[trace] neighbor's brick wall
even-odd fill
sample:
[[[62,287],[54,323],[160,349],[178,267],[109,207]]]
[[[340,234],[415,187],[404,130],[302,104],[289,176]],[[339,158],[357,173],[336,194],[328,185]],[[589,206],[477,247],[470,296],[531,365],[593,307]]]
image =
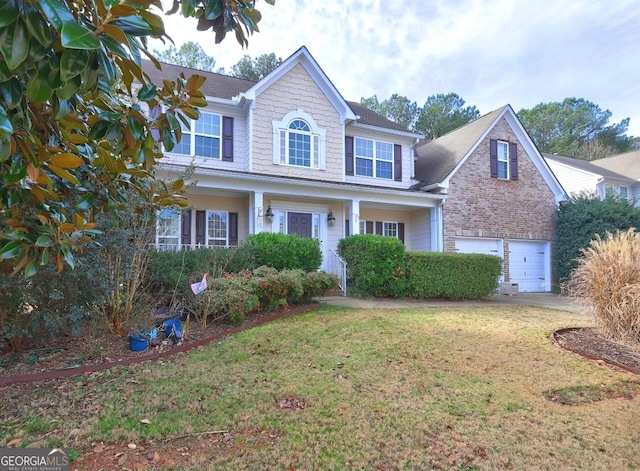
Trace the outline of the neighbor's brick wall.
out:
[[[554,241],[556,221],[556,207],[554,194],[548,186],[506,121],[502,118],[450,181],[449,193],[443,209],[444,245],[445,251],[454,251],[456,237],[473,237],[538,240]],[[503,180],[490,177],[490,166],[489,143],[490,138],[518,143],[518,180]],[[505,246],[505,271],[508,266],[508,246]]]
[[[288,73],[257,97],[253,117],[253,171],[259,173],[333,181],[343,181],[344,133],[339,114],[302,65],[298,64]],[[318,126],[326,130],[326,170],[313,169],[293,166],[273,164],[273,120],[281,120],[288,112],[301,109],[312,117]]]

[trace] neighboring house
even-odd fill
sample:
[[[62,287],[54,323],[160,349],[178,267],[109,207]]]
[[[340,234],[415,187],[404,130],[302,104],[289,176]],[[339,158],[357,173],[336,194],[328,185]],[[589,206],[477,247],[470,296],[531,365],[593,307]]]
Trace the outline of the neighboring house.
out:
[[[552,247],[555,235],[557,204],[565,198],[564,191],[535,146],[511,107],[507,105],[445,135],[417,147],[416,178],[421,182],[412,188],[448,196],[443,206],[443,247],[445,251],[452,251],[494,254],[504,258],[503,281],[510,284],[518,283],[520,292],[550,291],[552,282]]]
[[[629,197],[634,199],[639,206],[640,199],[640,149],[597,160],[591,162],[596,166],[619,174],[632,180],[634,183],[630,188]]]
[[[626,173],[632,166],[623,160],[617,160],[618,157],[627,156],[632,153],[622,154],[618,156],[592,161],[588,161],[562,156],[544,153],[543,156],[569,196],[575,196],[583,193],[596,195],[601,198],[610,193],[631,200],[640,196],[640,163],[637,167],[639,177],[635,179],[608,168],[612,159],[621,165],[621,169]],[[640,160],[640,152],[636,151],[636,159]],[[601,167],[601,160],[606,166]]]
[[[355,102],[348,102],[340,94],[307,50],[303,46],[261,81],[255,82],[164,64],[161,73],[150,63],[144,64],[145,72],[158,84],[164,78],[175,79],[179,73],[204,75],[207,79],[202,89],[208,103],[190,129],[184,129],[182,142],[166,155],[158,169],[160,175],[167,179],[176,178],[193,164],[195,185],[189,186],[186,194],[193,209],[180,212],[168,209],[161,212],[158,222],[157,243],[159,247],[175,249],[199,246],[233,246],[256,232],[296,233],[319,240],[323,256],[323,269],[332,271],[338,241],[349,234],[372,233],[399,238],[409,250],[443,251],[455,249],[450,235],[523,239],[543,243],[545,251],[552,239],[555,205],[562,192],[509,106],[477,121],[486,128],[476,133],[476,141],[463,140],[452,143],[465,165],[457,165],[452,174],[461,174],[468,183],[447,174],[432,183],[452,183],[449,192],[433,191],[429,171],[416,178],[417,167],[431,158],[428,152],[415,161],[415,147],[421,137]],[[520,181],[489,177],[489,136],[518,145]],[[503,202],[494,215],[485,198],[467,203],[463,191],[452,191],[459,183],[480,188],[488,183],[500,183],[493,197]],[[485,217],[491,218],[486,226],[495,229],[508,220],[510,230],[496,230],[494,237],[466,224]],[[522,285],[528,291],[550,290],[550,260],[544,255],[544,282]],[[532,219],[512,216],[528,202],[536,214]],[[476,174],[471,165],[485,156],[487,168]],[[452,231],[446,227],[458,216],[461,226]],[[506,267],[505,280],[520,279],[508,276],[515,271]],[[450,210],[462,211],[459,216],[447,215]],[[497,254],[509,259],[502,247]]]

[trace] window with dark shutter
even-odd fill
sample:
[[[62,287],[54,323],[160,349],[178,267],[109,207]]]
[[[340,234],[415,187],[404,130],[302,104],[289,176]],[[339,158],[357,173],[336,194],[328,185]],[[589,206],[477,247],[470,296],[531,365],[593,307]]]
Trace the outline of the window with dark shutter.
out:
[[[191,232],[191,211],[186,211],[181,214],[181,245],[191,245],[192,241],[191,240],[192,233]]]
[[[405,224],[403,223],[398,223],[398,237],[400,241],[404,244],[405,242]]]
[[[230,212],[229,215],[228,239],[229,246],[238,246],[238,213]]]
[[[222,160],[224,161],[233,162],[234,159],[233,146],[234,118],[225,116],[223,118],[223,130],[222,143],[223,147],[222,152]]]
[[[365,221],[365,229],[367,234],[372,234],[373,232],[373,221]]]
[[[498,167],[497,144],[497,140],[491,139],[490,142],[490,174],[491,178],[498,178]]]
[[[345,237],[348,237],[350,234],[350,223],[349,219],[346,219],[345,222]]]
[[[402,146],[398,144],[394,144],[394,181],[402,181]]]
[[[518,165],[517,144],[515,143],[509,143],[509,150],[510,172],[510,180],[518,180]]]
[[[350,136],[345,136],[345,175],[354,175],[354,138]]]
[[[375,234],[382,235],[383,235],[383,222],[381,221],[376,221],[375,224]]]
[[[206,211],[202,210],[196,210],[196,244],[203,246],[206,244]]]

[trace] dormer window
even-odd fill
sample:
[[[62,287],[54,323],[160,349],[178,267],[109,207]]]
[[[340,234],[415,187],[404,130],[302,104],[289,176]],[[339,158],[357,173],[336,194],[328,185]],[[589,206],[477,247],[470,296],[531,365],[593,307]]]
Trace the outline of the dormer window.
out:
[[[318,128],[313,118],[302,110],[298,110],[287,114],[282,121],[273,121],[274,141],[274,164],[321,169],[325,169],[325,157],[324,153],[325,141],[325,130]]]

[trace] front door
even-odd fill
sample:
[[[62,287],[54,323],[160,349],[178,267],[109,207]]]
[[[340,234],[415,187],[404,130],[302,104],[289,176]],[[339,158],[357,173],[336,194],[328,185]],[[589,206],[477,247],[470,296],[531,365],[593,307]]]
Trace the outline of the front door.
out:
[[[303,237],[312,237],[312,215],[307,213],[298,213],[288,212],[287,227],[287,232],[291,234],[291,233],[295,233]]]

